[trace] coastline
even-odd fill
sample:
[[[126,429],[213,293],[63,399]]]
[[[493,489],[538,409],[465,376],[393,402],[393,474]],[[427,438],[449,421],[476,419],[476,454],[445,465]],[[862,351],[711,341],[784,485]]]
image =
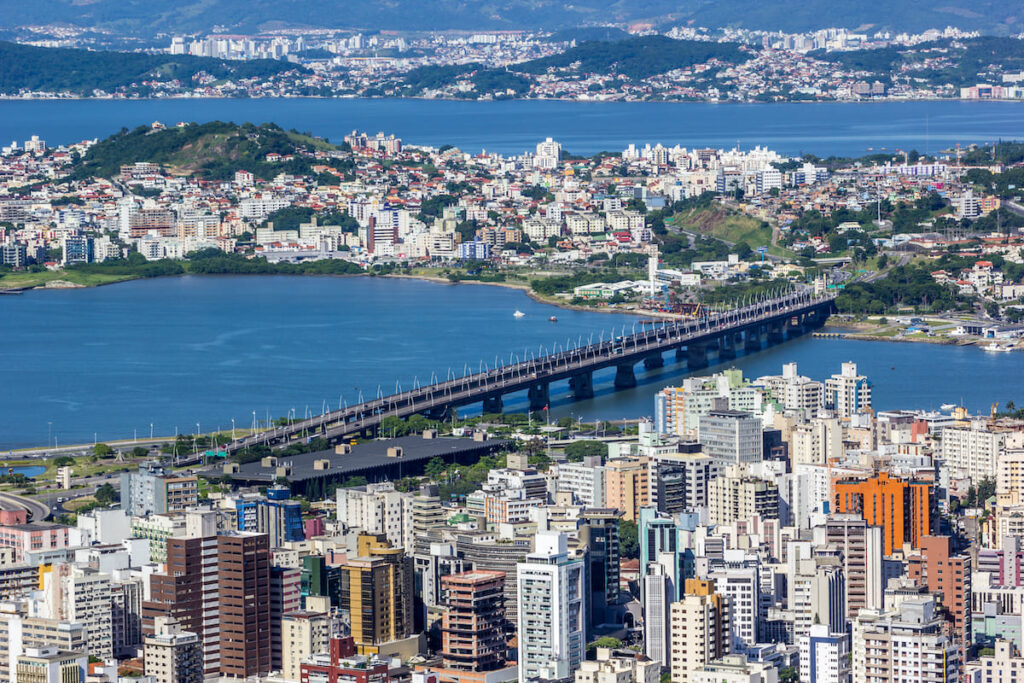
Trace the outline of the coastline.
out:
[[[521,97],[479,98],[468,100],[452,97],[340,95],[332,96],[310,95],[246,95],[242,96],[205,94],[199,95],[188,94],[170,95],[159,97],[105,97],[55,94],[51,96],[27,96],[7,94],[0,94],[0,101],[8,102],[73,101],[117,101],[204,100],[255,100],[278,99],[301,100],[392,100],[458,102],[565,102],[589,104],[728,104],[749,105],[772,104],[878,104],[908,102],[1002,102],[1010,104],[1020,104],[1020,99],[1001,99],[977,100],[954,97],[890,97],[863,99],[785,99],[768,101],[753,99],[689,99],[667,100],[643,99],[634,100],[618,99],[587,99],[564,97]]]

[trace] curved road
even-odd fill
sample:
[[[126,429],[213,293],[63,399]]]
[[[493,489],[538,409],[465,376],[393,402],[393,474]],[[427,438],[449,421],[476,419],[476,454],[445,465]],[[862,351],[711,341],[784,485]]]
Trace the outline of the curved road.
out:
[[[51,513],[51,509],[45,504],[37,500],[23,496],[5,492],[0,494],[0,510],[7,511],[24,509],[28,511],[28,515],[29,521],[39,522],[48,518]]]

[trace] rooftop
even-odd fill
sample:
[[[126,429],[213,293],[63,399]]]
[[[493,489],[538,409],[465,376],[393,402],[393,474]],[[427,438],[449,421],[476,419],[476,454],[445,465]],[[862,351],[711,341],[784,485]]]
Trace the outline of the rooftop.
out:
[[[376,440],[352,446],[350,453],[338,454],[333,449],[291,456],[277,456],[277,466],[290,466],[291,472],[287,479],[291,481],[302,481],[329,476],[366,474],[382,468],[405,465],[410,466],[410,472],[421,469],[432,457],[441,457],[449,461],[476,454],[480,455],[502,448],[508,441],[497,439],[486,439],[482,441],[459,438],[426,439],[419,436],[409,436],[393,439]],[[239,472],[231,476],[237,480],[256,482],[273,482],[276,478],[276,467],[263,467],[259,460],[239,466]],[[388,456],[388,449],[400,446],[402,450],[401,457]],[[325,469],[315,469],[314,462],[328,460],[330,465]]]

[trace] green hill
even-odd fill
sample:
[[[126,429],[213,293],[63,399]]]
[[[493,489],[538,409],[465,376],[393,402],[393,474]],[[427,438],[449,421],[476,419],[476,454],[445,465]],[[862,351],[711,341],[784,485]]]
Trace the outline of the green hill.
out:
[[[292,70],[307,71],[304,67],[274,60],[235,61],[189,56],[179,56],[57,48],[43,48],[0,41],[0,93],[13,94],[23,90],[61,92],[66,91],[79,94],[91,94],[95,89],[110,92],[149,80],[165,82],[175,80],[188,84],[197,73],[204,72],[218,79],[264,78]]]
[[[238,169],[247,170],[259,178],[268,179],[280,173],[310,174],[313,163],[331,165],[343,173],[352,167],[349,159],[313,160],[303,153],[338,148],[324,141],[293,131],[286,131],[273,124],[238,124],[216,121],[158,130],[142,126],[130,131],[125,129],[92,146],[73,171],[76,177],[111,177],[119,173],[121,166],[142,162],[158,163],[169,167],[175,173],[196,175],[212,179],[230,179]],[[291,161],[267,162],[266,156],[272,153],[295,156]]]
[[[750,57],[735,44],[671,39],[665,36],[651,35],[613,42],[591,41],[584,42],[559,54],[522,63],[509,67],[521,72],[539,74],[551,68],[561,69],[575,66],[575,70],[581,73],[617,74],[633,79],[642,79],[672,70],[705,63],[713,59],[735,64],[747,61]]]

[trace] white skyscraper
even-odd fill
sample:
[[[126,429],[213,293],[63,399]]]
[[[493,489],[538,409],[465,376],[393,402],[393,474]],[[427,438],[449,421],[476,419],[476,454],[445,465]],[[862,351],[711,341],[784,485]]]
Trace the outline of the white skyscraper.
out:
[[[650,562],[644,577],[644,632],[645,654],[665,667],[669,666],[669,613],[675,590],[671,577],[663,564],[656,562]]]
[[[587,588],[584,578],[584,564],[581,559],[569,559],[566,536],[560,532],[542,531],[536,534],[536,552],[528,555],[525,562],[518,565],[517,586],[519,657],[519,683],[534,681],[570,681],[584,657],[585,645],[585,621]]]
[[[832,633],[826,624],[815,624],[810,627],[809,634],[798,638],[800,653],[800,680],[818,683],[851,683],[850,650],[850,636],[846,633]]]

